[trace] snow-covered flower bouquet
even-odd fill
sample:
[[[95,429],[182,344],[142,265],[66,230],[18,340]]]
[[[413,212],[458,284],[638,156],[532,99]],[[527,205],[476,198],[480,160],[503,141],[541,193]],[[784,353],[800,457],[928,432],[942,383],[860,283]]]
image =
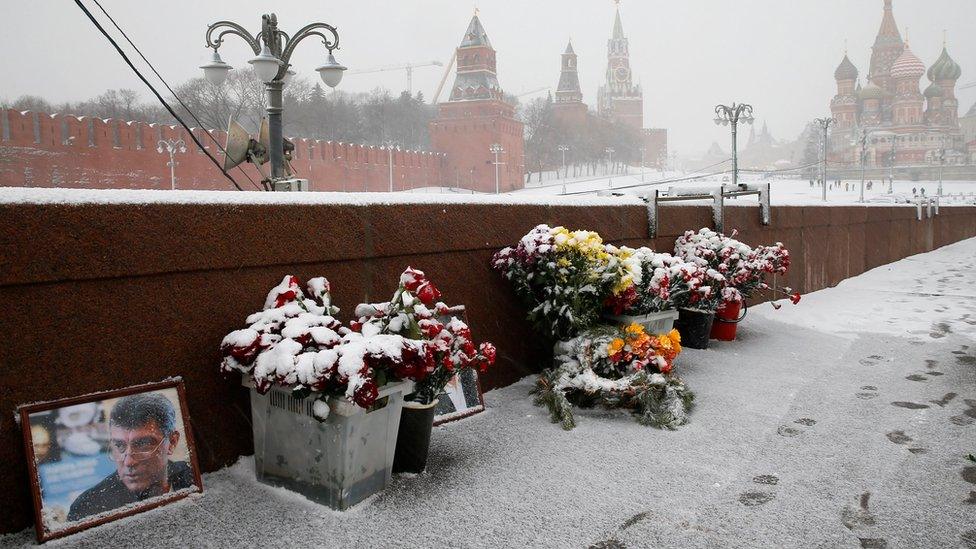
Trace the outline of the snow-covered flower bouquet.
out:
[[[769,289],[776,293],[786,293],[794,303],[799,302],[799,294],[795,293],[789,288],[778,288],[767,284],[766,275],[786,274],[790,264],[789,251],[779,242],[771,246],[760,246],[753,248],[736,239],[737,231],[733,231],[730,237],[707,228],[702,228],[698,232],[688,231],[675,242],[675,255],[684,260],[715,271],[725,277],[720,289],[722,303],[737,303],[749,298],[757,291]]]
[[[250,377],[256,390],[263,395],[276,385],[290,389],[296,398],[305,398],[313,392],[320,393],[312,409],[316,417],[322,421],[328,416],[329,408],[325,399],[329,396],[342,396],[361,408],[369,409],[378,396],[378,388],[389,381],[406,377],[406,373],[422,372],[432,368],[432,358],[424,342],[396,335],[378,334],[365,335],[343,326],[334,316],[339,309],[331,305],[330,284],[324,277],[311,279],[303,290],[297,277],[288,275],[268,294],[264,309],[246,317],[247,328],[233,331],[223,339],[220,349],[223,356],[221,370],[225,372],[239,371]]]
[[[681,352],[680,337],[676,329],[667,334],[652,335],[646,333],[640,324],[632,324],[626,327],[602,326],[588,330],[577,337],[557,344],[554,351],[557,365],[541,374],[533,391],[536,395],[535,404],[548,407],[551,420],[568,430],[576,426],[571,406],[589,407],[600,405],[609,408],[624,408],[632,410],[641,424],[672,429],[687,422],[694,398],[693,394],[674,373],[674,359]]]
[[[491,343],[474,344],[469,327],[452,313],[453,308],[438,300],[442,295],[422,271],[408,267],[401,275],[398,288],[389,302],[358,305],[354,314],[359,318],[351,323],[351,329],[365,338],[381,335],[392,335],[422,342],[427,358],[424,363],[406,362],[394,368],[394,375],[399,378],[416,380],[414,392],[406,396],[407,400],[427,405],[437,398],[453,375],[465,368],[477,368],[482,374],[495,362],[496,350]]]
[[[526,234],[515,247],[506,247],[493,256],[492,265],[514,284],[515,293],[529,306],[528,318],[538,330],[556,340],[572,337],[597,323],[605,302],[613,296],[622,296],[628,292],[633,293],[634,281],[640,277],[640,263],[632,257],[633,250],[605,246],[597,233],[583,230],[571,231],[564,228],[539,225]]]

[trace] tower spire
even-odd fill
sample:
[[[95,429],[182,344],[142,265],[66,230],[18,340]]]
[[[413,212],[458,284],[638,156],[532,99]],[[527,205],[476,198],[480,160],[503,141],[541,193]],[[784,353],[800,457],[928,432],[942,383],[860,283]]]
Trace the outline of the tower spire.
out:
[[[615,0],[616,9],[615,20],[613,28],[612,37],[614,39],[624,39],[625,37],[623,30],[622,25],[619,8],[620,0]]]

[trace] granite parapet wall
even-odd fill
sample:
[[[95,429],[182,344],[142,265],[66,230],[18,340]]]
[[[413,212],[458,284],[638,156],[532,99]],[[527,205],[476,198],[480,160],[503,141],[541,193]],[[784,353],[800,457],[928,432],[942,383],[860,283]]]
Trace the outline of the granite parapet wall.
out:
[[[426,270],[451,304],[465,303],[475,339],[493,341],[499,350],[497,367],[483,377],[485,389],[503,386],[547,366],[548,343],[532,332],[508,283],[488,266],[491,255],[540,223],[596,230],[609,242],[669,251],[682,231],[711,225],[711,209],[703,206],[662,205],[657,239],[647,240],[646,210],[640,206],[571,206],[467,204],[329,205],[287,204],[0,204],[0,334],[0,462],[8,464],[0,474],[0,533],[29,527],[33,517],[20,430],[14,421],[15,406],[180,376],[184,379],[201,465],[209,472],[252,452],[248,399],[237,381],[218,374],[218,345],[225,334],[241,326],[246,315],[260,307],[267,291],[289,273],[305,279],[322,274],[331,280],[342,320],[347,320],[357,302],[387,300],[404,266]],[[726,207],[726,228],[738,228],[742,240],[752,245],[782,241],[792,251],[792,271],[779,281],[805,293],[828,287],[866,270],[976,235],[976,207],[944,207],[937,217],[917,221],[912,207],[774,207],[770,226],[761,226],[756,207]]]

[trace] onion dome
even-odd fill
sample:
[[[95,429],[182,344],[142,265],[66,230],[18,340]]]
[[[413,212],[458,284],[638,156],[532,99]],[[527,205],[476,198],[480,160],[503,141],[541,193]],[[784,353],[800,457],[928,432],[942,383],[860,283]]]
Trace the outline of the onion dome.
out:
[[[883,95],[883,90],[875,84],[873,82],[869,82],[861,91],[859,95],[860,99],[864,100],[869,99],[882,99]]]
[[[928,77],[930,81],[949,80],[958,80],[962,73],[961,68],[949,55],[946,48],[944,47],[940,56],[934,64],[928,69]]]
[[[858,71],[847,55],[845,55],[842,61],[835,71],[835,80],[839,81],[846,80],[855,80],[858,75]]]
[[[943,96],[943,89],[937,84],[933,82],[932,84],[928,86],[924,92],[924,95],[926,98],[941,97]]]
[[[910,78],[919,79],[926,71],[925,66],[919,58],[911,51],[909,46],[906,43],[903,51],[899,57],[894,61],[891,67],[890,76],[895,79]]]

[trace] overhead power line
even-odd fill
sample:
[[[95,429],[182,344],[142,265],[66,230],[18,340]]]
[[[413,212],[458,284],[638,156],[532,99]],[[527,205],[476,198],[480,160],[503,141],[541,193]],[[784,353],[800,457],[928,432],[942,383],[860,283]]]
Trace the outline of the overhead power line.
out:
[[[128,56],[80,0],[74,0],[76,4],[102,34],[112,45],[130,68],[137,76],[151,91],[158,100],[164,107],[186,130],[189,136],[205,155],[206,154],[223,175],[229,179],[237,190],[243,190],[237,182],[228,173],[224,172],[220,163],[205,147],[191,130],[187,124],[182,120],[168,103],[156,89],[134,65]]]
[[[202,129],[204,125],[200,120],[179,96],[145,56],[113,18],[105,9],[98,0],[92,0],[95,4],[126,40],[172,95]],[[238,164],[238,169],[251,183],[256,188],[260,189],[259,186],[243,168],[244,167]],[[222,153],[226,154],[226,150],[208,130],[207,135]]]

